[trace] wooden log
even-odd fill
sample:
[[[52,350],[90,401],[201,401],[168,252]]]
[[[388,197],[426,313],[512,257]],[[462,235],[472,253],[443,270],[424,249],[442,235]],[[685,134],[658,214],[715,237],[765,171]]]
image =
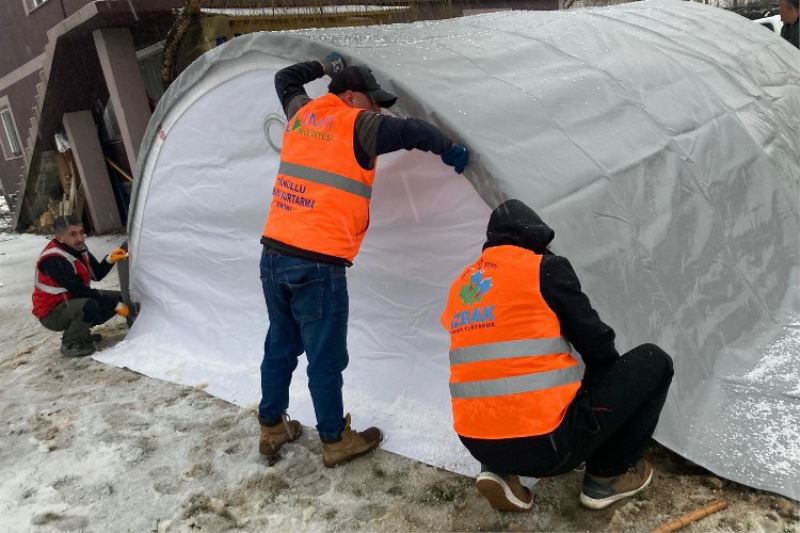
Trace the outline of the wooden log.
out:
[[[112,160],[106,156],[106,162],[128,181],[133,182],[133,178],[122,168]]]
[[[651,533],[670,533],[679,530],[687,525],[728,507],[728,502],[723,499],[718,499],[702,507],[663,524],[651,530]]]
[[[85,195],[82,187],[79,187],[76,194],[76,198],[74,206],[74,214],[79,220],[83,220],[84,211],[86,202]]]
[[[62,187],[62,190],[66,193],[68,193],[70,185],[71,177],[69,164],[65,155],[61,153],[57,153],[56,158],[57,167],[59,180]]]

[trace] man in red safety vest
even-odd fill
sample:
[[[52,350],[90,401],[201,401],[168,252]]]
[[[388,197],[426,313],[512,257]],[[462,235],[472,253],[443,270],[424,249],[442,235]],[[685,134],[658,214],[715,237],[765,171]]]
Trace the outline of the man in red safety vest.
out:
[[[85,233],[81,222],[73,216],[61,216],[56,218],[53,225],[55,236],[45,247],[37,260],[32,298],[34,315],[48,330],[63,331],[60,352],[68,357],[88,356],[96,350],[94,341],[99,340],[99,335],[91,333],[90,327],[104,323],[116,314],[126,317],[129,309],[122,302],[120,291],[98,290],[90,288],[90,282],[102,280],[117,262],[127,259],[127,252],[120,248],[115,249],[100,262],[88,250],[85,243]]]

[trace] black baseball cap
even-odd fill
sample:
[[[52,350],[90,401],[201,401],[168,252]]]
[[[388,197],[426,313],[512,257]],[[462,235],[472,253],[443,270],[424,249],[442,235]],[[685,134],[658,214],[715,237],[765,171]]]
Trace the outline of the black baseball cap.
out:
[[[377,104],[381,107],[388,108],[395,104],[397,96],[382,89],[369,68],[365,66],[348,66],[334,75],[327,89],[332,93],[338,94],[348,90],[365,93]]]

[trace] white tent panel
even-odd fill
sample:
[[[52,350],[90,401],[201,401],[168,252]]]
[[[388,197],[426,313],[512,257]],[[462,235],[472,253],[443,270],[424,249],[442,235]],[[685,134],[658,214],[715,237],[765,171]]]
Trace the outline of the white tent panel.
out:
[[[450,282],[462,267],[478,255],[490,209],[510,196],[527,201],[556,231],[555,251],[569,257],[602,318],[617,330],[620,350],[654,341],[675,357],[676,377],[656,435],[662,443],[722,476],[800,498],[800,350],[796,333],[800,317],[800,67],[797,50],[774,34],[736,15],[698,4],[663,0],[571,12],[511,12],[443,21],[377,27],[327,29],[243,36],[203,56],[178,78],[159,105],[144,141],[130,224],[132,292],[143,308],[126,342],[100,358],[157,376],[190,384],[207,383],[209,392],[246,406],[259,399],[258,369],[267,322],[258,276],[259,240],[279,156],[281,110],[273,88],[273,75],[281,66],[339,51],[352,62],[369,64],[386,87],[399,95],[398,114],[428,119],[471,148],[473,156],[466,178],[455,175],[430,153],[406,152],[380,157],[368,236],[348,278],[351,306],[349,337],[351,364],[345,374],[345,400],[358,427],[375,423],[387,430],[387,449],[465,473],[477,469],[452,433],[447,388],[447,340],[437,321]],[[292,414],[306,424],[315,425],[303,370],[298,368],[292,387]],[[323,80],[309,86],[315,95],[324,92]]]
[[[274,120],[283,115],[273,88],[274,69],[263,68],[257,70],[237,69],[211,88],[205,87],[175,122],[162,124],[163,137],[148,168],[153,169],[145,201],[138,204],[146,213],[139,221],[132,289],[144,308],[125,343],[107,361],[123,361],[146,373],[188,384],[207,384],[211,393],[243,405],[256,404],[260,396],[258,369],[268,322],[259,277],[260,235],[280,157],[269,144],[280,143],[280,130]],[[452,425],[448,412],[430,407],[448,405],[448,364],[439,355],[448,348],[444,330],[428,326],[437,322],[443,296],[456,272],[437,263],[438,253],[457,264],[469,262],[481,239],[490,210],[466,180],[442,165],[438,157],[423,152],[382,158],[373,196],[371,226],[358,261],[348,275],[352,305],[348,346],[357,359],[346,374],[346,406],[354,412],[355,423],[410,428],[414,431],[390,431],[389,450],[415,450],[422,460],[463,471],[471,469],[465,453],[452,454],[459,449],[456,435],[440,430]],[[311,427],[316,423],[302,365],[296,372],[292,388],[292,415]],[[461,220],[462,210],[471,213],[469,220]],[[325,84],[317,83],[315,89],[321,95]],[[437,438],[420,440],[418,435],[432,435]]]

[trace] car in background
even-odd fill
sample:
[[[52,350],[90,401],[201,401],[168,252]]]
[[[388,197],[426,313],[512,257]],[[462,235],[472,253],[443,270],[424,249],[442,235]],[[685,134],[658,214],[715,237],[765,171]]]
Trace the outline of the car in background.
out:
[[[780,15],[774,15],[758,19],[752,21],[760,24],[773,31],[780,34],[783,24]]]
[[[783,24],[780,18],[779,11],[779,0],[758,0],[742,5],[725,7],[726,10],[732,11],[740,15],[764,26],[774,32],[780,34]]]

